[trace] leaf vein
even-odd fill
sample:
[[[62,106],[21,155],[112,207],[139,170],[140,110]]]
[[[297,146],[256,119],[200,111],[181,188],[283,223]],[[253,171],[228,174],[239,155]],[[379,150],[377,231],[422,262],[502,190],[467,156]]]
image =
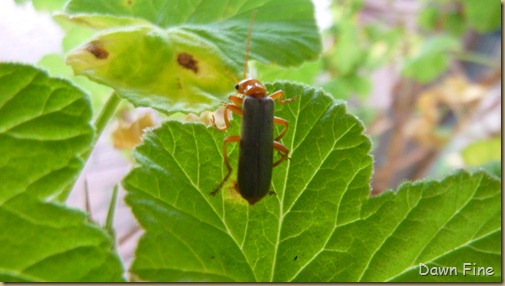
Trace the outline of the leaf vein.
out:
[[[368,269],[368,267],[378,252],[379,253],[382,249],[382,248],[389,239],[398,229],[405,222],[407,218],[413,210],[417,208],[422,200],[422,198],[420,198],[416,203],[416,204],[413,208],[409,209],[407,213],[403,216],[406,219],[401,220],[389,234],[389,235],[385,236],[381,244],[376,248],[374,252],[370,257],[365,267],[363,267],[363,270],[360,276],[357,280],[357,281],[361,281],[361,280],[365,274]]]
[[[272,282],[274,277],[276,268],[277,260],[277,251],[279,246],[280,240],[280,234],[284,218],[283,210],[285,194],[286,190],[287,183],[287,179],[289,176],[290,170],[289,165],[291,164],[289,159],[287,165],[287,172],[284,181],[283,187],[282,196],[277,196],[279,199],[279,219],[277,232],[276,241],[274,247],[274,254],[272,262],[272,270],[270,280]],[[291,141],[289,146],[293,146],[297,132],[298,128],[299,121],[297,116],[294,116],[295,120],[293,134]],[[297,104],[297,109],[300,110],[301,100],[299,100]],[[294,152],[294,149],[291,151]]]
[[[181,164],[176,158],[175,153],[170,154],[170,155],[176,164],[188,180],[193,186],[198,194],[200,194],[202,197],[207,203],[214,213],[220,220],[222,224],[226,230],[226,233],[223,229],[219,229],[229,236],[236,245],[240,249],[240,245],[233,235],[232,235],[230,230],[223,217],[219,215],[217,211],[211,203],[208,198],[204,196],[202,192],[198,191],[199,190],[198,188],[190,177],[189,175],[184,169]],[[243,252],[240,253],[244,256],[244,258],[248,263],[250,267],[251,267],[251,266],[248,261]],[[169,129],[171,134],[173,132],[172,129]],[[196,218],[194,215],[187,213],[190,215]],[[174,136],[174,134],[171,135]],[[251,268],[251,271],[253,272]]]
[[[315,254],[307,263],[300,268],[298,272],[293,275],[288,281],[293,281],[297,275],[298,275],[313,261],[322,253],[325,251],[338,251],[336,250],[331,250],[326,248],[327,245],[334,233],[337,228],[342,227],[338,225],[338,216],[340,209],[341,201],[345,194],[349,189],[348,187],[354,180],[359,173],[367,168],[367,166],[364,166],[354,173],[353,177],[350,179],[346,187],[344,188],[345,190],[341,197],[339,201],[334,224],[332,231],[330,232],[329,233],[323,246],[320,251]]]
[[[445,222],[439,229],[444,229],[450,221],[452,221],[454,217],[461,213],[461,212],[473,199],[478,190],[478,186],[479,186],[482,180],[483,176],[481,176],[480,180],[472,194],[469,198],[463,205],[462,207],[456,209],[454,212]],[[411,263],[413,266],[423,252],[430,244],[440,233],[441,232],[437,231],[432,236],[426,243],[422,249],[420,250],[418,254]]]

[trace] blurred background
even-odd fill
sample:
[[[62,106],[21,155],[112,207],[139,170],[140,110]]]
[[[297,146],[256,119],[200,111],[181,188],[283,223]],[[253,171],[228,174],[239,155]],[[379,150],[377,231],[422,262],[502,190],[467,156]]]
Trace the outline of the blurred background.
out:
[[[295,68],[282,68],[260,63],[251,64],[257,78],[265,82],[286,79],[321,87],[338,99],[346,101],[350,111],[362,120],[373,143],[374,172],[371,184],[372,196],[397,187],[402,181],[442,177],[458,168],[483,168],[501,178],[501,74],[502,35],[500,2],[495,0],[314,0],[317,22],[320,29],[324,48],[320,59]],[[69,78],[90,95],[97,115],[111,91],[82,77],[74,77],[69,67],[64,64],[64,54],[92,35],[92,31],[58,24],[51,17],[51,13],[62,10],[65,0],[1,0],[0,5],[0,61],[30,63],[45,69],[53,76]],[[145,108],[135,109],[124,102],[100,139],[68,200],[68,205],[89,211],[93,220],[103,226],[109,206],[113,189],[133,166],[131,150],[139,143],[143,128],[159,124],[160,118],[154,111]],[[142,231],[122,199],[124,191],[120,188],[114,224],[120,253],[127,267],[130,263],[136,243]]]

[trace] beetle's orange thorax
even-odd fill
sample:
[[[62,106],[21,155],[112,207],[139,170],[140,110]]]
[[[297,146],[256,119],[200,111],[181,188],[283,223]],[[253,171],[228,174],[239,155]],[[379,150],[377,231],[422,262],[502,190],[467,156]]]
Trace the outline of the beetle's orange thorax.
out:
[[[259,98],[265,97],[267,92],[266,89],[258,80],[254,79],[245,79],[241,81],[234,87],[237,89],[238,93],[248,96]]]

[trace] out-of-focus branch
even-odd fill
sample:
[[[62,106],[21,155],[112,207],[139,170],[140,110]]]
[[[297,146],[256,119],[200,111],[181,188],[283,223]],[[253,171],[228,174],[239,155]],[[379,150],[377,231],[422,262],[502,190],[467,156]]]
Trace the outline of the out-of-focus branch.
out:
[[[405,127],[410,117],[414,110],[416,99],[421,86],[410,79],[402,78],[393,90],[393,104],[391,112],[392,121],[391,119],[392,126],[387,143],[386,153],[383,164],[376,167],[372,184],[372,194],[377,194],[389,188],[393,178],[399,169],[400,164],[403,160],[405,155],[404,151],[409,141],[405,133]]]

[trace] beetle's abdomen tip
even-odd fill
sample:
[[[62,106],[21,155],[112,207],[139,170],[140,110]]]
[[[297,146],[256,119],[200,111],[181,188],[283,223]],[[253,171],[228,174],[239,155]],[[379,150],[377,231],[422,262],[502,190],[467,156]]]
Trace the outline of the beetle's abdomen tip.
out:
[[[248,204],[253,205],[260,200],[261,200],[262,197],[250,197],[248,198],[244,198],[250,203]]]

